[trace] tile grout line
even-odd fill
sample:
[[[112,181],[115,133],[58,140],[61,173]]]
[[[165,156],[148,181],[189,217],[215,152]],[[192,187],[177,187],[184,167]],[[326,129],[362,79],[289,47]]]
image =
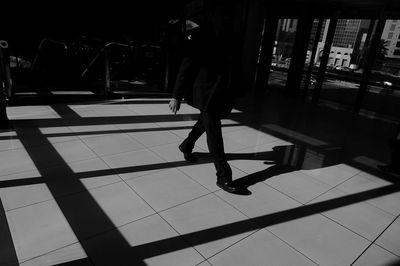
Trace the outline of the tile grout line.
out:
[[[260,228],[254,232],[250,234],[239,240],[233,244],[210,257],[210,258],[213,257],[219,253],[220,253],[225,250],[238,243],[245,239],[262,230],[266,230],[267,231],[276,237],[292,249],[303,256],[311,261],[317,265],[319,264],[315,262],[310,258],[301,252],[291,245],[269,230],[265,227],[262,227],[260,224]],[[249,219],[252,219],[252,217],[250,217],[238,209],[223,198],[222,199],[219,195],[215,194],[215,196],[216,196],[225,202],[239,212]],[[268,184],[263,184],[266,185]]]
[[[389,225],[387,225],[385,229],[372,241],[371,242],[368,246],[368,247],[364,249],[365,250],[361,252],[361,254],[350,264],[353,265],[367,250],[374,244],[385,250],[394,255],[398,257],[400,257],[399,255],[393,253],[393,252],[378,244],[376,242],[390,226],[400,217],[400,214],[396,216],[395,217]]]
[[[165,209],[160,211],[155,210],[136,190],[124,181],[127,186],[145,202],[155,213],[151,215],[157,215],[179,236],[179,240],[180,239],[190,247],[194,249],[198,254],[206,260],[206,259],[192,244],[175,229],[160,213],[173,208],[183,205],[187,203],[206,196],[211,194],[212,193],[207,193],[207,194],[200,196],[190,200],[171,207]]]

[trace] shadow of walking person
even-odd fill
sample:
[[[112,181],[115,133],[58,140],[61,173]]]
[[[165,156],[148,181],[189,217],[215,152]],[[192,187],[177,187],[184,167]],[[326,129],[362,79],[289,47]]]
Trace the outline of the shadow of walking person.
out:
[[[262,182],[272,177],[295,171],[316,169],[327,167],[339,164],[342,162],[342,149],[327,147],[317,152],[304,145],[295,144],[297,145],[282,145],[273,147],[272,150],[260,152],[248,153],[230,153],[226,154],[228,161],[242,160],[257,161],[263,162],[265,169],[244,176],[233,181],[236,191],[232,194],[245,195],[251,195],[252,193],[248,188],[260,182]],[[204,163],[213,161],[208,153],[202,153],[196,152],[192,154],[198,159],[197,163]]]
[[[298,150],[295,145],[288,145],[284,146],[277,146],[273,147],[272,151],[262,152],[250,154],[228,154],[228,160],[243,159],[263,160],[265,165],[269,165],[266,169],[256,172],[235,180],[234,184],[237,189],[235,194],[242,195],[251,195],[251,191],[247,188],[272,177],[297,170],[301,168],[297,162],[296,162],[299,158]],[[300,157],[304,158],[304,155]],[[294,157],[297,160],[293,160]]]
[[[242,160],[252,160],[263,161],[266,166],[266,169],[250,174],[238,179],[234,180],[233,183],[236,189],[234,194],[243,195],[251,195],[251,191],[247,188],[272,177],[304,168],[304,163],[306,156],[306,151],[305,147],[298,145],[283,145],[273,147],[271,151],[248,153],[227,153],[227,161]],[[208,153],[202,153],[196,152],[192,154],[201,162],[210,161],[212,160]]]

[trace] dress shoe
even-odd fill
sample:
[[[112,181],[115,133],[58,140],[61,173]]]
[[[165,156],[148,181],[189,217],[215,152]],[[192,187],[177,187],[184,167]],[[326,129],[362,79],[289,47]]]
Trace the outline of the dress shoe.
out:
[[[183,146],[179,145],[179,150],[183,153],[184,157],[185,160],[189,162],[193,162],[197,161],[197,157],[191,152],[185,152],[182,147]]]
[[[226,191],[232,193],[236,191],[236,187],[233,185],[232,181],[217,181],[217,186]]]

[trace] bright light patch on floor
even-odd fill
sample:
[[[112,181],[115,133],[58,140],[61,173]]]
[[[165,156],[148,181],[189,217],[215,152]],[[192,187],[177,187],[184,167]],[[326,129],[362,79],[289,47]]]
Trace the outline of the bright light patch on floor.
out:
[[[289,136],[310,145],[317,146],[327,145],[328,143],[297,132],[293,130],[288,129],[275,124],[266,124],[261,127],[286,135],[284,136]]]
[[[94,95],[94,93],[90,91],[52,91],[50,92],[54,95]]]
[[[36,95],[39,93],[35,92],[18,92],[17,91],[16,96],[21,96],[32,95]]]

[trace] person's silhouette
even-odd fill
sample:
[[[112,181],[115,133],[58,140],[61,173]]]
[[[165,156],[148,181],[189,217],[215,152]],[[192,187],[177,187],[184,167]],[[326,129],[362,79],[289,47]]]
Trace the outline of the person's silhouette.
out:
[[[188,104],[200,110],[199,118],[186,139],[178,146],[187,161],[193,161],[197,158],[191,153],[195,143],[205,131],[207,135],[207,144],[216,169],[217,185],[228,192],[234,192],[235,188],[232,182],[232,171],[225,154],[221,127],[221,118],[229,114],[233,108],[234,93],[231,85],[238,83],[232,80],[238,75],[234,73],[233,55],[231,46],[232,44],[230,31],[231,27],[231,11],[223,4],[213,4],[211,2],[200,26],[188,31],[185,45],[184,56],[176,80],[169,106],[174,114],[179,110],[181,101],[184,98]]]

